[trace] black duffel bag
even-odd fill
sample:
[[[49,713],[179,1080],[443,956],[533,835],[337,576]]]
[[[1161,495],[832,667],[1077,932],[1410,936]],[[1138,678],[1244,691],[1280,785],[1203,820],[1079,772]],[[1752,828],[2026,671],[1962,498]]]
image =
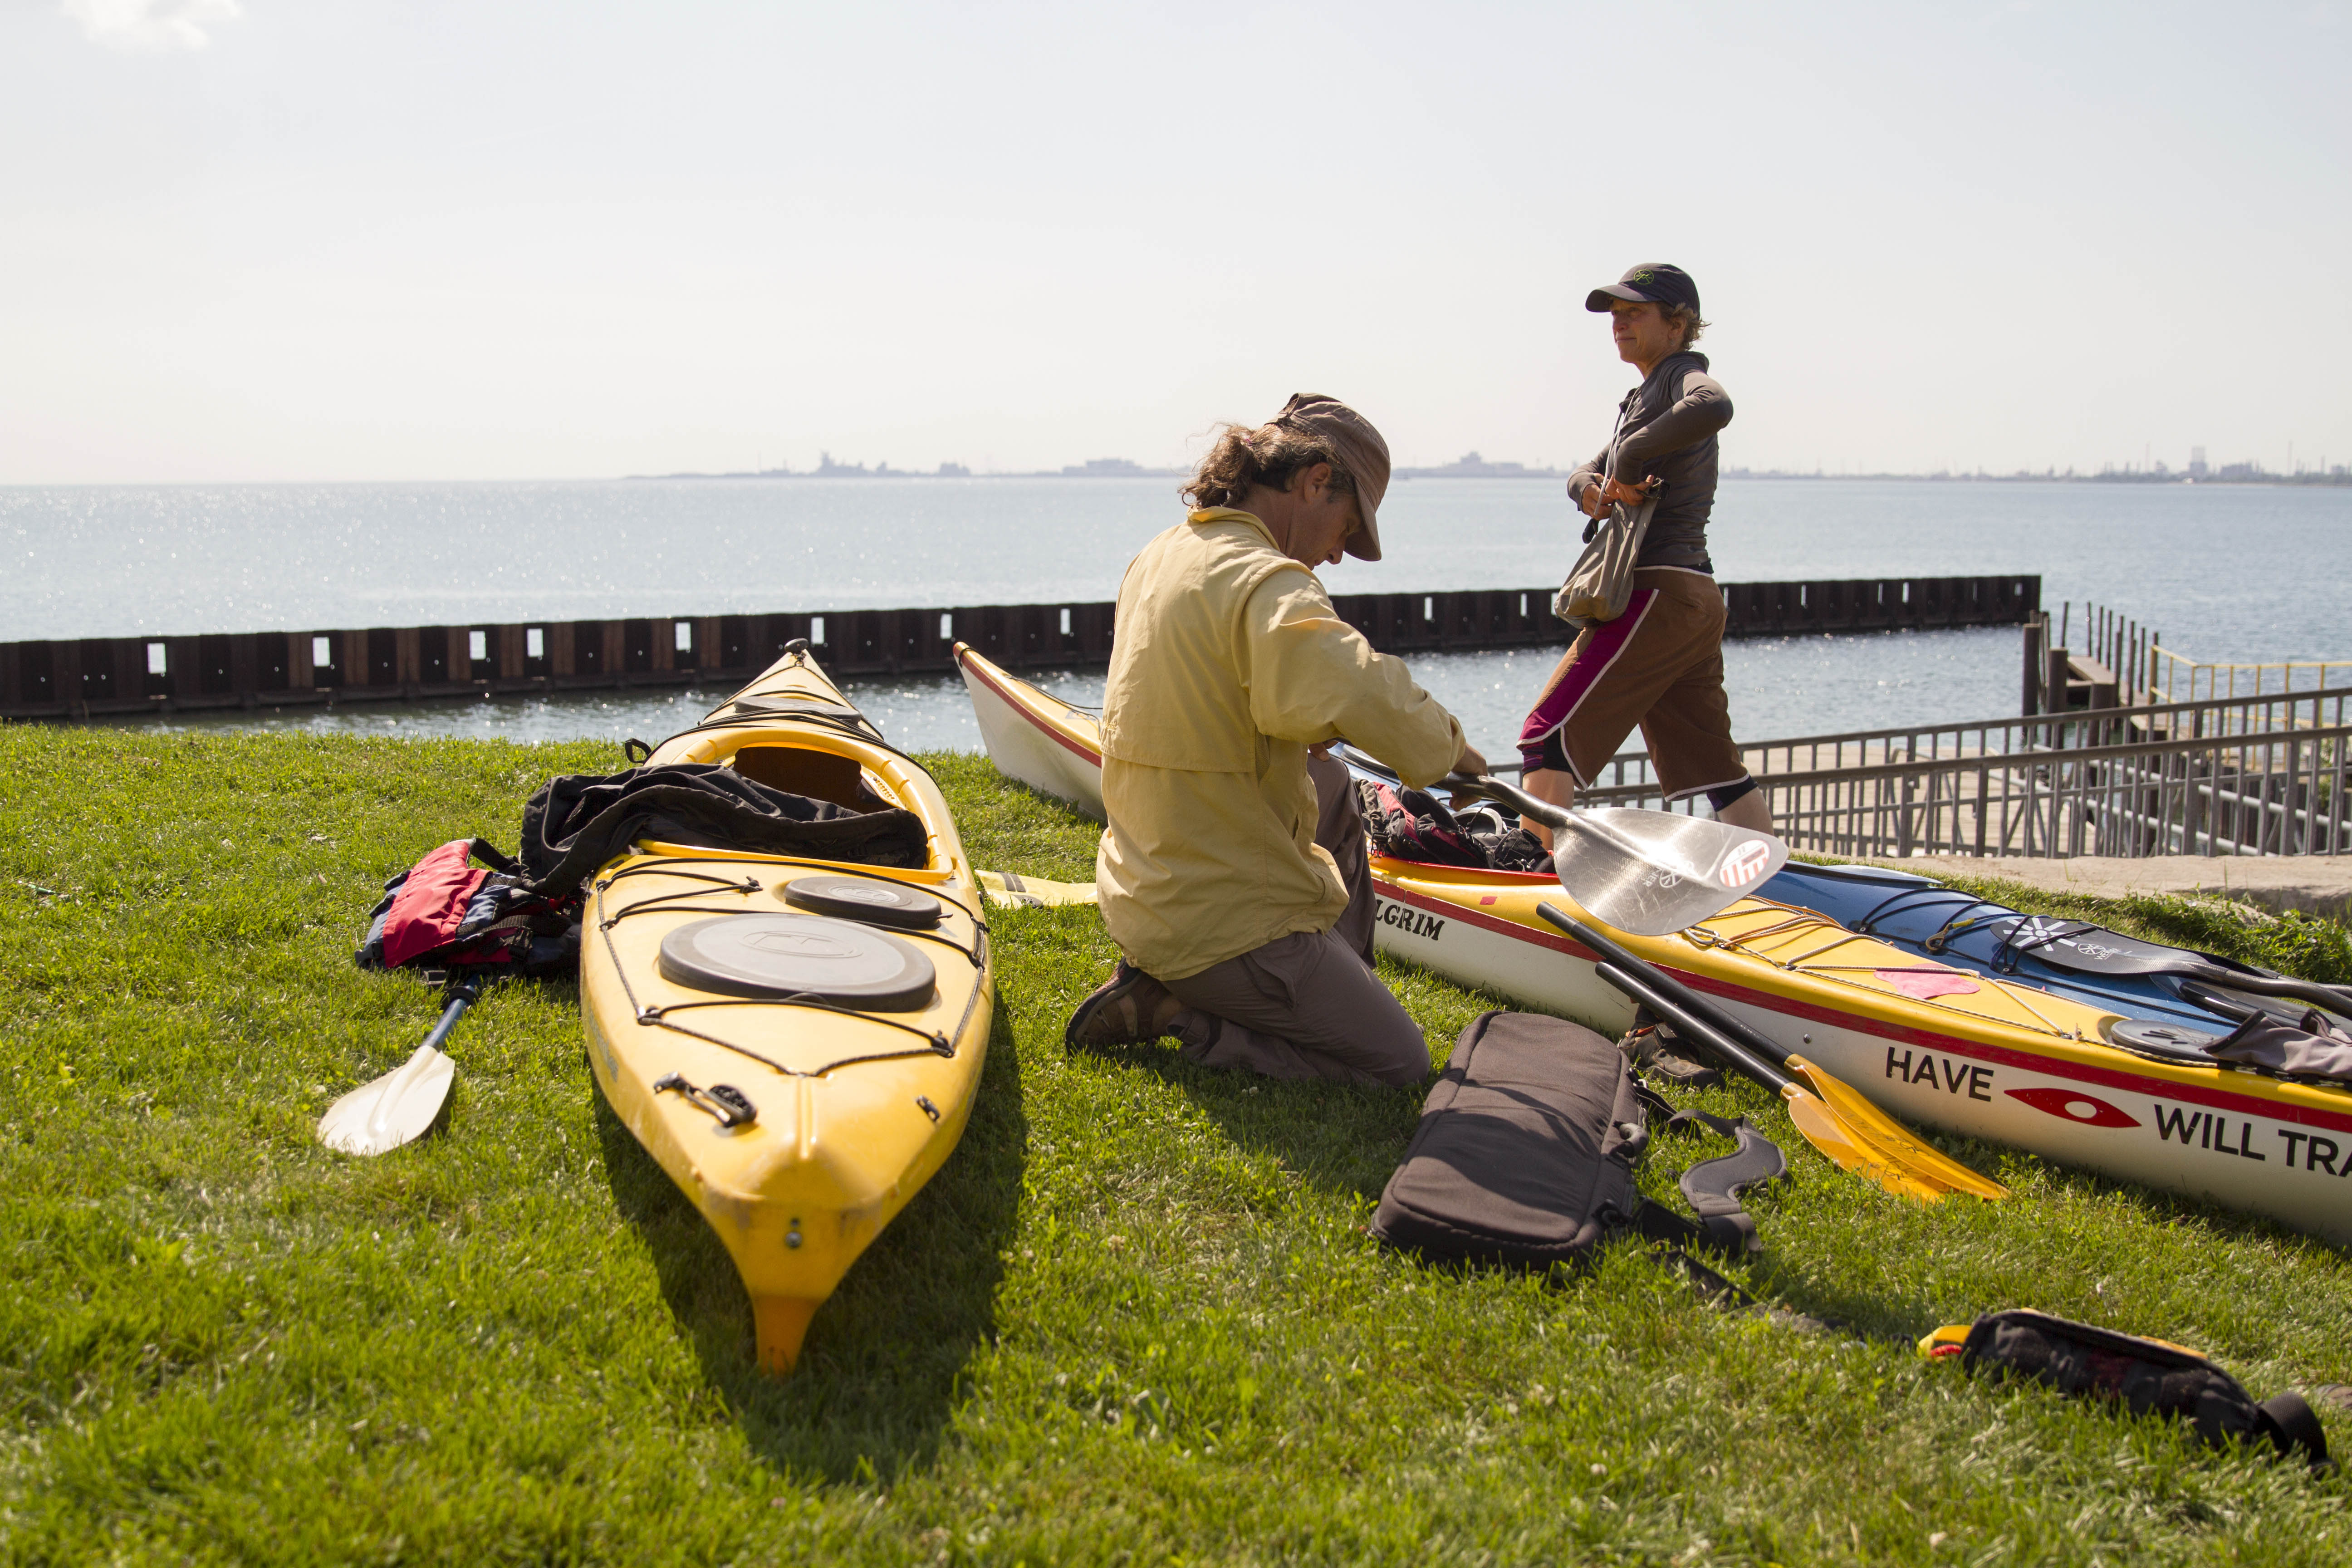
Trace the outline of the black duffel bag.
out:
[[[551,779],[526,804],[519,859],[541,896],[567,895],[599,867],[639,839],[905,868],[926,865],[929,837],[919,817],[898,806],[861,811],[769,786],[716,763],[638,767],[612,776],[570,775]]]
[[[1432,1258],[1522,1266],[1583,1263],[1608,1238],[1632,1231],[1673,1248],[1692,1246],[1738,1255],[1758,1247],[1754,1226],[1738,1198],[1748,1187],[1786,1174],[1780,1150],[1744,1121],[1677,1112],[1639,1084],[1620,1047],[1590,1029],[1548,1016],[1497,1011],[1483,1015],[1465,1029],[1441,1079],[1430,1092],[1405,1157],[1386,1185],[1370,1228],[1384,1240]],[[1701,1218],[1696,1223],[1638,1194],[1633,1172],[1650,1143],[1649,1115],[1667,1116],[1669,1130],[1701,1124],[1738,1140],[1738,1152],[1691,1166],[1679,1184]]]

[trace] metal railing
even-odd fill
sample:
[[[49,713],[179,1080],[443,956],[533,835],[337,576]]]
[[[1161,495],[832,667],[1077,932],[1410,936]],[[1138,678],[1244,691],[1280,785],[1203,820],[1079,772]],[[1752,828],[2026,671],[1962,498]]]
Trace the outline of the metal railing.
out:
[[[1777,831],[1796,848],[1844,856],[2011,855],[2027,857],[2352,853],[2352,687],[1773,741],[1742,749],[1772,809]],[[1646,805],[1694,810],[1696,802],[1664,803],[1644,753],[1624,753],[1579,802],[1592,805]]]
[[[2206,663],[2158,646],[2149,647],[2148,687],[2167,700],[2230,698],[2327,687],[2333,679],[2352,678],[2352,661],[2278,661],[2264,663]]]
[[[2119,612],[2086,602],[2080,606],[2079,644],[2090,660],[2115,676],[2122,700],[2169,702],[2212,700],[2326,688],[2339,679],[2352,679],[2352,660],[2205,662],[2162,646],[2159,635]],[[2061,605],[2052,637],[2055,647],[2078,646],[2072,602]]]

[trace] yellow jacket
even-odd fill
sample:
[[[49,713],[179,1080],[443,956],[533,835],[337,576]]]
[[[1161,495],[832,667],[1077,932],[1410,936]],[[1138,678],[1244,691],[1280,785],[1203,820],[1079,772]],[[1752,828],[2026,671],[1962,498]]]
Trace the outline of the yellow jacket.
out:
[[[1112,938],[1137,966],[1161,979],[1181,979],[1293,932],[1329,930],[1346,908],[1347,891],[1330,855],[1313,843],[1318,804],[1306,768],[1307,746],[1343,737],[1422,785],[1445,775],[1464,746],[1460,724],[1412,680],[1402,660],[1380,654],[1338,616],[1318,578],[1282,552],[1258,517],[1232,509],[1204,509],[1152,540],[1129,564],[1120,589],[1102,727],[1103,784],[1108,826],[1098,847],[1097,881],[1102,911]]]

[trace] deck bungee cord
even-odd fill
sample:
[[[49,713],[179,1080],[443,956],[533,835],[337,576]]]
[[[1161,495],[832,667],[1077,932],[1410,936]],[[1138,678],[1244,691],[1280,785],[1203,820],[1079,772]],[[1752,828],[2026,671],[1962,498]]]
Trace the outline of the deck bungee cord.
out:
[[[895,925],[890,928],[894,936],[934,942],[967,958],[975,968],[984,967],[987,922],[960,900],[937,889],[926,888],[922,891],[964,914],[975,927],[977,942],[970,947],[933,931]],[[695,863],[692,857],[666,857],[629,867],[593,884],[600,895],[613,883],[632,876],[656,875],[688,878],[748,895],[763,890],[765,886],[749,874],[740,881],[667,869],[670,865]],[[707,896],[698,889],[643,899],[600,921],[599,930],[608,930],[619,921],[639,912],[697,912],[725,915],[745,911],[669,904],[669,900]],[[855,876],[892,886],[906,886],[893,878],[852,870],[841,862],[772,858],[776,862],[824,868],[835,876]],[[731,852],[722,852],[730,859],[750,858]]]
[[[597,929],[634,1018],[640,1026],[664,1028],[742,1056],[789,1078],[820,1078],[844,1067],[926,1056],[953,1058],[957,1054],[956,1041],[963,1035],[986,990],[984,984],[972,984],[954,1031],[927,1030],[876,1009],[846,1006],[808,992],[772,996],[725,996],[647,1006],[639,996],[610,934],[614,924],[650,904],[663,905],[650,913],[704,913],[731,918],[746,911],[667,904],[661,894],[607,916],[610,884],[634,873],[678,875],[660,866],[628,867],[594,885],[599,916]],[[927,1043],[921,1048],[866,1053],[840,1058],[815,1068],[793,1068],[740,1043],[673,1021],[668,1015],[690,1010],[730,1007],[797,1007],[850,1017],[915,1036]],[[928,937],[968,957],[976,971],[985,971],[988,931],[977,920],[976,942],[971,948],[927,931],[899,934]],[[755,879],[746,879],[745,895],[760,889]]]
[[[1707,924],[1694,925],[1679,934],[1695,946],[1715,949],[1751,958],[1777,969],[1848,985],[1873,996],[1899,995],[1907,1001],[1991,1023],[2047,1034],[2056,1038],[2080,1042],[2086,1038],[2078,1028],[2062,1027],[2032,1004],[2026,993],[2034,989],[1994,976],[1968,976],[1990,986],[1993,994],[2007,996],[2033,1019],[2030,1024],[1966,1006],[1945,996],[1920,996],[1894,989],[1869,986],[1849,977],[1849,973],[1880,974],[1890,972],[1918,972],[1916,967],[1879,964],[1819,964],[1811,960],[1854,942],[1879,942],[1876,937],[1849,930],[1815,912],[1759,898],[1752,902],[1788,910],[1790,918],[1759,931],[1725,935]],[[1753,945],[1768,936],[1794,935],[1809,929],[1838,932],[1832,940],[1793,958],[1783,959]],[[1969,973],[1952,968],[1948,972],[1957,975]]]

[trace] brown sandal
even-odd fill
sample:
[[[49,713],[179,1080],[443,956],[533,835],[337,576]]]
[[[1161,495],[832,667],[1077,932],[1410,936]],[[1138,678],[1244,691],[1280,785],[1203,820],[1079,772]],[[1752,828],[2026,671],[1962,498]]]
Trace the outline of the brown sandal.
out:
[[[1081,1001],[1066,1027],[1066,1044],[1076,1049],[1153,1041],[1169,1033],[1181,1005],[1160,982],[1122,959],[1109,979]]]

